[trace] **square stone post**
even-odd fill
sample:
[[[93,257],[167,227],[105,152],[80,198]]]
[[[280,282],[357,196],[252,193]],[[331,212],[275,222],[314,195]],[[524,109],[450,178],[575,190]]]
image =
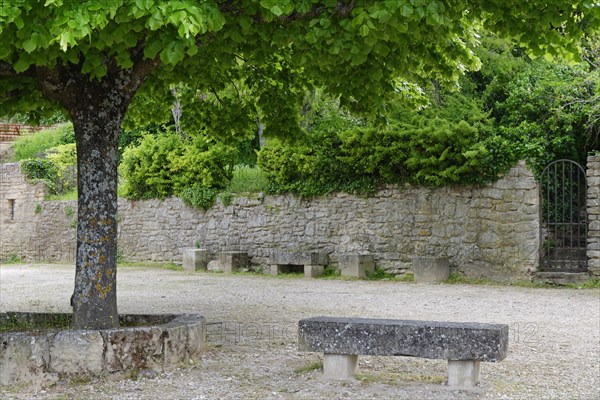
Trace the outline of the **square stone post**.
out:
[[[479,381],[480,365],[480,360],[462,360],[458,361],[454,360],[448,360],[448,385],[452,386],[473,387],[477,385]]]
[[[323,362],[323,374],[324,378],[332,380],[343,380],[352,379],[354,376],[357,368],[358,360],[358,355],[350,355],[340,354],[324,353]]]

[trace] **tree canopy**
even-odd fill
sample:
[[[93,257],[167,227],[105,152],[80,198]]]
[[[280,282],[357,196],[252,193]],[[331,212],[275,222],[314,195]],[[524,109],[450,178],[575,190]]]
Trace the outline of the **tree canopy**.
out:
[[[364,106],[371,105],[400,83],[435,79],[444,81],[455,80],[465,69],[477,67],[478,61],[472,50],[482,29],[488,29],[515,37],[536,55],[577,55],[579,38],[589,30],[600,25],[600,7],[595,1],[450,1],[398,0],[388,1],[362,0],[185,0],[169,1],[147,0],[97,0],[81,1],[59,0],[12,0],[2,2],[0,12],[0,113],[28,110],[50,110],[41,82],[52,80],[50,74],[68,66],[91,79],[100,79],[114,70],[151,69],[155,72],[148,87],[165,89],[162,81],[173,81],[191,76],[204,78],[206,84],[218,86],[228,77],[224,72],[244,61],[253,65],[271,65],[265,72],[281,76],[300,68],[307,79],[316,79],[333,92]]]
[[[289,110],[300,105],[305,87],[317,84],[341,98],[343,104],[353,108],[377,108],[384,104],[388,93],[402,92],[403,84],[428,81],[455,82],[465,70],[478,68],[479,62],[473,51],[477,45],[480,30],[487,29],[516,39],[536,55],[577,57],[579,39],[600,26],[600,6],[594,0],[540,0],[526,1],[480,0],[39,0],[0,0],[0,116],[14,112],[51,113],[58,107],[66,111],[73,123],[77,145],[78,167],[78,225],[75,288],[72,300],[75,327],[109,327],[118,325],[116,301],[116,236],[118,136],[128,107],[138,92],[159,96],[169,93],[170,85],[192,75],[204,87],[217,91],[239,73],[255,93],[265,121],[285,132],[298,123]]]

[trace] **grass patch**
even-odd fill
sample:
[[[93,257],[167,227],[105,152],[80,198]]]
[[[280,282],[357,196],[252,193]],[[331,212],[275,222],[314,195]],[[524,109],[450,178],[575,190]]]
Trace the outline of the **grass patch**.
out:
[[[184,271],[184,267],[173,262],[162,263],[146,262],[133,262],[121,261],[116,263],[118,267],[135,267],[163,269],[167,270],[176,271]]]
[[[264,191],[267,186],[268,182],[263,172],[257,167],[252,167],[245,165],[234,166],[233,177],[228,186],[225,188],[224,192],[235,193],[258,192]]]
[[[30,313],[9,312],[0,314],[0,333],[19,332],[52,332],[72,329],[72,314],[68,313]],[[148,326],[165,323],[165,321],[158,319],[154,316],[146,317],[140,319],[135,316],[123,315],[119,315],[119,326],[123,328]]]
[[[591,289],[600,288],[600,278],[593,278],[595,279],[590,279],[584,282],[578,283],[573,283],[566,285],[567,287],[577,289]]]
[[[20,256],[16,254],[10,254],[7,259],[1,262],[1,264],[19,264],[23,263],[23,262]]]
[[[280,271],[276,277],[276,278],[283,279],[294,279],[303,278],[304,276],[304,272],[285,272],[281,273]]]
[[[466,276],[456,272],[452,272],[448,278],[442,283],[451,284],[460,284],[483,285],[493,285],[497,283],[495,283],[489,279],[485,278],[475,278]]]
[[[407,273],[403,275],[395,278],[396,281],[408,283],[414,283],[414,274],[412,273]]]
[[[323,271],[323,273],[317,278],[328,279],[336,279],[341,277],[341,271],[338,269],[330,266],[326,266]]]
[[[70,191],[65,193],[57,194],[51,194],[47,196],[46,195],[46,200],[55,201],[62,201],[77,200],[78,194],[77,189],[74,189]]]
[[[71,325],[71,315],[65,314],[49,314],[41,318],[28,318],[22,317],[15,313],[7,313],[0,321],[0,333],[24,331],[43,331],[68,329]]]
[[[379,268],[375,268],[375,270],[371,273],[366,273],[366,280],[372,281],[377,280],[386,280],[390,281],[393,280],[397,280],[396,276],[393,274],[387,272],[383,269]]]
[[[20,161],[26,159],[35,158],[41,153],[50,148],[69,143],[74,143],[75,139],[74,138],[73,128],[71,124],[65,124],[51,129],[46,129],[30,134],[24,135],[15,140],[12,145],[14,152],[13,161]]]
[[[323,368],[323,364],[320,360],[318,361],[314,361],[307,364],[301,367],[295,369],[294,372],[296,374],[303,374],[311,372],[316,370],[320,370]]]

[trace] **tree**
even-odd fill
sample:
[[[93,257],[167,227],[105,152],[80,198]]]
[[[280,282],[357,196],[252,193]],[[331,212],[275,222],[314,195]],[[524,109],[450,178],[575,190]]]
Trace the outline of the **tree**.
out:
[[[117,326],[116,278],[117,184],[118,139],[121,123],[135,95],[141,90],[164,96],[169,90],[169,85],[187,76],[198,76],[222,86],[228,72],[240,65],[257,66],[255,85],[261,88],[258,104],[265,116],[265,124],[284,126],[297,122],[285,112],[302,102],[297,87],[318,82],[352,108],[380,106],[398,82],[422,82],[433,78],[441,82],[453,82],[465,69],[478,67],[478,61],[471,49],[477,44],[477,30],[485,28],[517,38],[537,54],[577,54],[576,43],[587,31],[600,25],[600,8],[595,1],[538,0],[525,2],[491,0],[203,0],[0,0],[0,115],[16,112],[48,113],[59,107],[66,111],[74,125],[78,159],[78,224],[75,286],[72,300],[75,328],[105,328]]]

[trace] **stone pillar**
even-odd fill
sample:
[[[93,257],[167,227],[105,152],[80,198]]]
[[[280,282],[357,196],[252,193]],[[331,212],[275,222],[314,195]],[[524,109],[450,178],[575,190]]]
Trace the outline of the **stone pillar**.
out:
[[[480,365],[480,360],[448,360],[448,385],[451,386],[473,387],[477,385],[479,381]]]
[[[333,354],[329,353],[324,353],[323,362],[323,375],[325,379],[338,380],[344,380],[353,378],[357,369],[358,355]]]
[[[199,249],[191,248],[189,249],[185,249],[183,253],[183,267],[185,270],[196,271],[207,271],[207,266],[210,260],[210,254],[208,249]]]
[[[588,271],[596,277],[600,277],[600,156],[589,156],[587,159],[587,203],[588,225],[587,253],[588,263]]]

